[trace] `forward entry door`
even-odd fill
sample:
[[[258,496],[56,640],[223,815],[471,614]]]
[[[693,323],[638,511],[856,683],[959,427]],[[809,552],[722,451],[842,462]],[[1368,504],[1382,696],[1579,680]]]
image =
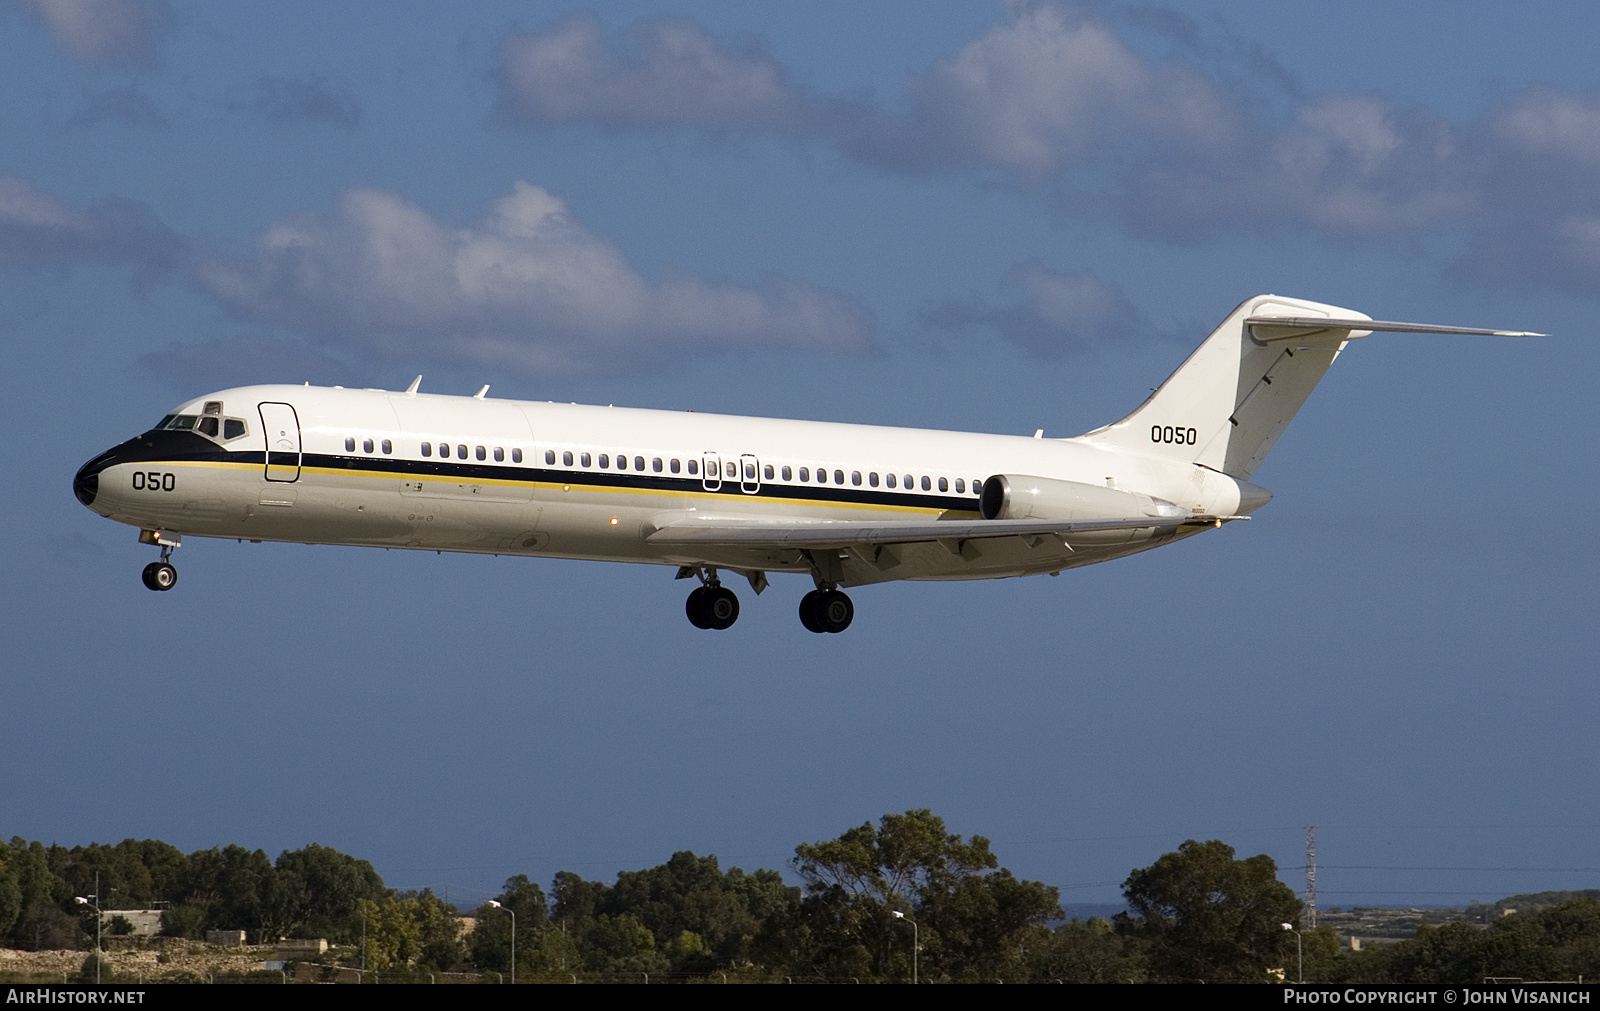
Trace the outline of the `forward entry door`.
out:
[[[296,412],[291,405],[284,403],[260,403],[259,408],[266,442],[265,477],[268,482],[297,482],[301,467],[301,439]]]

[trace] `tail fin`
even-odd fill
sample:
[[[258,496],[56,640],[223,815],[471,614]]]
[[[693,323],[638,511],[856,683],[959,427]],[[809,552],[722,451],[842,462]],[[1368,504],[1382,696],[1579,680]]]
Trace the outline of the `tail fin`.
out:
[[[1086,434],[1085,439],[1093,443],[1198,464],[1239,479],[1249,479],[1350,337],[1365,334],[1348,328],[1272,327],[1270,335],[1248,322],[1252,317],[1279,316],[1310,325],[1315,317],[1346,324],[1368,319],[1363,314],[1314,302],[1264,295],[1244,301],[1140,407],[1121,421]]]
[[[1532,333],[1372,320],[1363,314],[1325,304],[1264,294],[1243,302],[1211,335],[1139,408],[1121,421],[1086,434],[1083,438],[1094,444],[1200,465],[1242,480],[1254,472],[1347,342],[1376,331],[1522,337],[1545,336]]]

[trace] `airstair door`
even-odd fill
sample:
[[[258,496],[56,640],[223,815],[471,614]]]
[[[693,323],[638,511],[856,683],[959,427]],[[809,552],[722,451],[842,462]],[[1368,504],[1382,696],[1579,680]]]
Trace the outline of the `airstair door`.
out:
[[[259,403],[259,408],[266,444],[265,479],[274,482],[296,482],[299,476],[301,467],[301,435],[295,410],[289,403]]]

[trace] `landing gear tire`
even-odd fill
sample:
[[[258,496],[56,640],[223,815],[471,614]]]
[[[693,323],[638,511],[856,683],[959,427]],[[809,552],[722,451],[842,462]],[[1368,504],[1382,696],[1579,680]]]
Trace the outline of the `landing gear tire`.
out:
[[[737,596],[725,587],[719,586],[707,589],[706,608],[708,627],[717,630],[724,630],[732,626],[737,620],[740,608]]]
[[[686,601],[686,614],[691,624],[700,629],[707,629],[711,627],[708,621],[706,598],[708,587],[701,586],[694,589],[689,595]]]
[[[732,626],[737,620],[740,608],[737,596],[726,588],[718,585],[698,587],[691,592],[686,602],[686,613],[689,620],[695,627],[703,629],[724,630]]]
[[[802,599],[799,610],[802,623],[809,631],[820,633],[838,633],[848,628],[853,619],[853,603],[845,593],[837,590],[808,592]]]
[[[142,579],[145,586],[154,591],[163,591],[170,590],[177,582],[177,573],[175,567],[169,563],[162,561],[149,563],[143,570]]]
[[[822,595],[820,591],[813,590],[804,595],[799,605],[799,616],[803,626],[809,631],[815,633],[822,633],[826,631],[820,622],[817,613],[817,604]]]

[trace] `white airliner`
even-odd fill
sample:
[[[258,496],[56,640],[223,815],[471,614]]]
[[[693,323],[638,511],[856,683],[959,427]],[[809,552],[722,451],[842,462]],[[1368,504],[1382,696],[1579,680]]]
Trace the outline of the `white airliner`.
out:
[[[151,430],[92,459],[77,473],[73,491],[92,511],[133,527],[162,554],[143,571],[148,588],[168,591],[177,580],[169,555],[184,535],[663,564],[700,583],[687,597],[687,617],[699,628],[727,629],[738,619],[739,602],[720,574],[738,573],[760,594],[770,572],[806,573],[816,587],[800,601],[800,621],[813,632],[842,632],[853,620],[853,603],[839,588],[889,581],[983,579],[1051,573],[1143,551],[1246,516],[1273,496],[1248,480],[1347,341],[1376,331],[1533,336],[1517,332],[1385,322],[1330,305],[1268,295],[1247,299],[1142,405],[1121,421],[1074,438],[1049,439],[499,400],[421,394],[417,378],[405,392],[258,385],[215,392],[182,404]]]

